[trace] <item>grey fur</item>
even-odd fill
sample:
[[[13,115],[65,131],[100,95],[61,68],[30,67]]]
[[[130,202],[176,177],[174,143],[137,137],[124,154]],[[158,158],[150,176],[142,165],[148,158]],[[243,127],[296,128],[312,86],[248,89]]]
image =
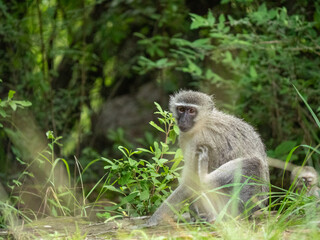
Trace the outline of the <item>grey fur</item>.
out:
[[[206,94],[188,90],[190,91],[181,91],[170,97],[170,110],[177,119],[176,106],[183,104],[196,106],[197,114],[193,120],[194,122],[193,126],[188,132],[180,132],[179,143],[185,159],[185,163],[181,179],[180,185],[157,210],[148,221],[147,225],[155,225],[166,218],[171,216],[173,208],[177,210],[181,209],[181,202],[187,200],[193,202],[191,209],[199,216],[203,210],[207,221],[215,219],[225,206],[230,197],[224,194],[233,194],[234,188],[230,187],[222,190],[224,196],[213,191],[215,188],[235,182],[243,183],[249,179],[243,175],[257,178],[262,180],[265,184],[260,186],[244,185],[239,194],[238,209],[234,215],[241,213],[244,209],[247,201],[253,198],[256,193],[264,192],[268,192],[269,174],[267,159],[264,146],[259,136],[251,126],[238,118],[224,113],[216,109],[212,97]],[[254,199],[262,202],[262,206],[265,202],[261,196]],[[251,178],[248,182],[254,182]],[[254,211],[258,207],[253,207]]]
[[[320,190],[318,186],[318,174],[316,170],[313,167],[309,166],[305,166],[301,167],[298,167],[294,168],[291,174],[291,183],[295,182],[296,186],[295,185],[296,189],[300,192],[303,191],[303,190],[305,186],[306,195],[309,196],[314,196],[318,198],[320,198]]]

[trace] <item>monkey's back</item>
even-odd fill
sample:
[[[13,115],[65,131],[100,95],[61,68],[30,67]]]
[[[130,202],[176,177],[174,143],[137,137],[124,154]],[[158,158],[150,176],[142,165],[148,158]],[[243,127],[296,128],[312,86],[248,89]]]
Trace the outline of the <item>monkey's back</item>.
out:
[[[236,117],[224,113],[216,110],[214,110],[211,117],[208,120],[199,137],[203,139],[210,139],[210,146],[212,149],[212,153],[215,157],[215,167],[218,167],[227,162],[234,159],[239,158],[257,157],[263,161],[267,162],[265,148],[262,142],[260,137],[251,125]]]
[[[200,123],[199,131],[194,131],[193,135],[189,137],[190,140],[187,145],[180,143],[183,153],[189,156],[194,152],[194,158],[197,158],[196,153],[198,146],[205,145],[209,147],[209,163],[208,170],[210,173],[227,162],[239,158],[256,158],[260,160],[262,168],[259,172],[263,172],[261,178],[267,182],[269,182],[269,173],[265,148],[260,137],[251,125],[236,117],[224,113],[214,109],[209,117]],[[184,169],[197,169],[196,165]],[[185,165],[198,163],[197,161],[193,161],[190,163],[185,163]],[[188,172],[184,172],[184,174],[193,174]]]

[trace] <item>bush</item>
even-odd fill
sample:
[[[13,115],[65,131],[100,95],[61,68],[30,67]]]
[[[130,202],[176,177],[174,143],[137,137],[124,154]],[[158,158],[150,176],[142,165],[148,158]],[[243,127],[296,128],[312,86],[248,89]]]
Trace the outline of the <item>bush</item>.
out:
[[[185,37],[174,37],[169,40],[169,47],[168,54],[162,57],[141,57],[137,69],[143,72],[155,69],[160,69],[165,72],[182,72],[191,75],[193,80],[192,84],[221,96],[221,89],[224,93],[222,106],[236,115],[240,115],[257,127],[271,150],[284,141],[294,141],[312,144],[319,142],[319,131],[309,112],[304,110],[292,85],[293,84],[302,92],[312,108],[319,110],[319,90],[320,86],[319,75],[319,47],[320,37],[318,29],[319,25],[320,4],[315,4],[314,17],[310,19],[306,17],[302,6],[295,5],[295,13],[288,14],[287,7],[268,7],[266,3],[257,6],[249,1],[222,1],[238,9],[231,14],[215,14],[210,10],[206,16],[190,14],[192,22],[190,27],[197,36],[194,40],[189,40]],[[285,153],[289,153],[289,147]]]
[[[114,205],[109,207],[105,207],[106,213],[102,214],[98,214],[98,216],[107,218],[116,213],[127,216],[138,216],[145,215],[154,211],[171,192],[170,184],[179,176],[178,170],[180,169],[179,165],[182,160],[182,155],[181,150],[173,151],[171,145],[175,143],[178,132],[178,128],[174,123],[174,119],[171,113],[163,110],[160,105],[156,104],[158,111],[155,113],[160,115],[159,120],[161,126],[151,121],[150,124],[165,135],[164,142],[154,142],[150,149],[140,148],[134,151],[129,150],[121,145],[118,149],[123,153],[123,158],[111,160],[106,158],[101,158],[106,164],[105,168],[109,172],[104,189],[120,194],[121,198],[120,203]],[[170,155],[174,157],[172,160],[167,159]]]

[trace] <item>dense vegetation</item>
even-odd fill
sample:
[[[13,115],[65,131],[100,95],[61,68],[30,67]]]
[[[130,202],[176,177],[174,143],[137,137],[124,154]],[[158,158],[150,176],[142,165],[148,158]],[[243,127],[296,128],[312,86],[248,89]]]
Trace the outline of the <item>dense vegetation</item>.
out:
[[[320,133],[320,93],[320,3],[316,1],[300,0],[290,1],[230,0],[213,1],[167,0],[154,1],[148,0],[115,0],[111,1],[97,0],[46,1],[36,0],[0,0],[0,147],[0,208],[2,212],[0,226],[7,227],[8,217],[17,214],[30,221],[35,218],[48,215],[89,215],[87,207],[101,206],[105,210],[97,214],[103,219],[123,215],[136,216],[150,214],[170,192],[179,174],[182,158],[181,153],[175,144],[178,131],[170,114],[165,111],[169,94],[181,88],[197,89],[214,95],[219,108],[243,118],[254,126],[262,136],[270,157],[291,161],[298,165],[306,164],[320,169],[319,155]],[[274,203],[281,211],[297,209],[294,214],[306,214],[304,207],[312,203],[304,198],[297,202],[293,201],[294,197],[281,194],[284,204]],[[273,170],[271,180],[280,187],[282,172]],[[282,215],[281,221],[285,222],[287,215]],[[38,202],[33,207],[32,201]]]

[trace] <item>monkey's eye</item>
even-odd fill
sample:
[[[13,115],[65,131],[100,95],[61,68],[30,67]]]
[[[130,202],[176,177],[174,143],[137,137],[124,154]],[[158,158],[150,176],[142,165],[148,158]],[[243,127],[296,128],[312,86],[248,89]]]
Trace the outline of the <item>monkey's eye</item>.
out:
[[[310,178],[307,178],[307,182],[309,183],[313,182],[313,178],[312,177],[308,177]]]
[[[189,108],[189,114],[194,115],[196,114],[196,109],[194,108]]]
[[[180,106],[181,107],[177,107],[178,112],[180,113],[184,113],[185,112],[185,108]]]

